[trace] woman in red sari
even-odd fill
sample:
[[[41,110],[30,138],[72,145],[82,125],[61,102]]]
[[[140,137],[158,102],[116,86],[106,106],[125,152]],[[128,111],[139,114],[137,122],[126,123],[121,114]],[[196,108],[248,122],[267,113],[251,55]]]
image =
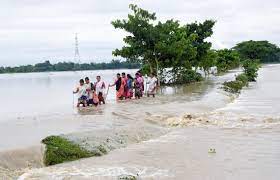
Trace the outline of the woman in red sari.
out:
[[[115,86],[116,86],[116,96],[117,100],[122,100],[124,96],[125,84],[126,84],[125,80],[121,77],[119,73],[117,74],[117,78],[114,84],[110,85],[110,87]]]

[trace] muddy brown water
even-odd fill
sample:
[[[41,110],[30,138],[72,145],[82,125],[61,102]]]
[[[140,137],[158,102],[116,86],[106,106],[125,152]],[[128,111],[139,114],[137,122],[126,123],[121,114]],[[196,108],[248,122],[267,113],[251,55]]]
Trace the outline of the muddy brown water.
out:
[[[234,97],[218,89],[223,81],[233,79],[238,70],[219,77],[211,77],[205,82],[183,87],[164,87],[156,98],[146,98],[139,101],[133,101],[117,103],[113,102],[94,110],[84,109],[72,114],[65,113],[63,117],[54,114],[50,116],[37,116],[37,127],[46,127],[46,132],[42,136],[52,133],[79,133],[105,129],[129,128],[133,129],[138,125],[158,126],[169,130],[166,134],[115,150],[104,156],[91,158],[45,168],[33,168],[25,172],[19,179],[116,179],[122,175],[132,175],[142,179],[274,179],[278,179],[279,175],[278,169],[280,165],[280,124],[279,103],[280,97],[278,93],[280,77],[277,75],[280,69],[280,65],[265,65],[260,69],[257,83],[251,83],[249,87],[244,89],[239,97]],[[33,127],[35,120],[24,118],[20,125],[28,128]],[[210,148],[216,149],[216,153],[208,153]],[[40,138],[36,140],[29,144],[36,144]],[[186,118],[186,114],[191,115],[190,119]],[[21,145],[27,147],[27,143]]]

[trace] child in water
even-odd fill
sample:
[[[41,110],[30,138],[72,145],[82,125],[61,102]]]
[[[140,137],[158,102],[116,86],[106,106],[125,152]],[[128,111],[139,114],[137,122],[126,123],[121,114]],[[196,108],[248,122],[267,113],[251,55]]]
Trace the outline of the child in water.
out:
[[[77,93],[78,94],[78,98],[77,107],[79,107],[82,103],[83,107],[86,107],[87,106],[87,102],[88,96],[87,88],[84,83],[84,81],[85,80],[81,79],[80,78],[79,85],[76,89],[77,90],[72,92],[75,94]]]
[[[99,104],[99,100],[98,96],[96,92],[96,90],[93,91],[93,96],[92,103],[95,107],[96,106]]]

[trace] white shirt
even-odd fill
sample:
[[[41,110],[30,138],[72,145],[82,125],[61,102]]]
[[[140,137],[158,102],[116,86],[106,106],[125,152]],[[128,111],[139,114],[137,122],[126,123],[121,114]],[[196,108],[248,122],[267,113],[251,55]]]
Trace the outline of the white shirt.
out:
[[[157,85],[157,78],[155,77],[151,78],[146,82],[149,84],[148,87],[148,92],[153,92],[154,89]]]
[[[89,99],[93,99],[93,92],[91,88],[91,83],[87,83],[89,84],[85,83],[86,90],[88,90],[87,93],[87,95],[86,95]]]
[[[104,82],[103,81],[99,81],[98,83],[97,81],[95,85],[97,96],[99,93],[100,92],[104,94],[103,90],[104,92],[104,87],[103,86]]]
[[[78,92],[77,93],[79,97],[84,96],[88,96],[88,94],[86,90],[87,88],[88,87],[84,84],[83,86],[79,85],[78,88]]]

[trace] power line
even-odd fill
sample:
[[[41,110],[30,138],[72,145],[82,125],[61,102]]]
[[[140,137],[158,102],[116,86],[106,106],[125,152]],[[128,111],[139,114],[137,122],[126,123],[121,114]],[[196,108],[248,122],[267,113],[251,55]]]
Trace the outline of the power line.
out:
[[[78,35],[76,32],[75,37],[75,50],[74,61],[79,64],[81,63],[79,51]]]

